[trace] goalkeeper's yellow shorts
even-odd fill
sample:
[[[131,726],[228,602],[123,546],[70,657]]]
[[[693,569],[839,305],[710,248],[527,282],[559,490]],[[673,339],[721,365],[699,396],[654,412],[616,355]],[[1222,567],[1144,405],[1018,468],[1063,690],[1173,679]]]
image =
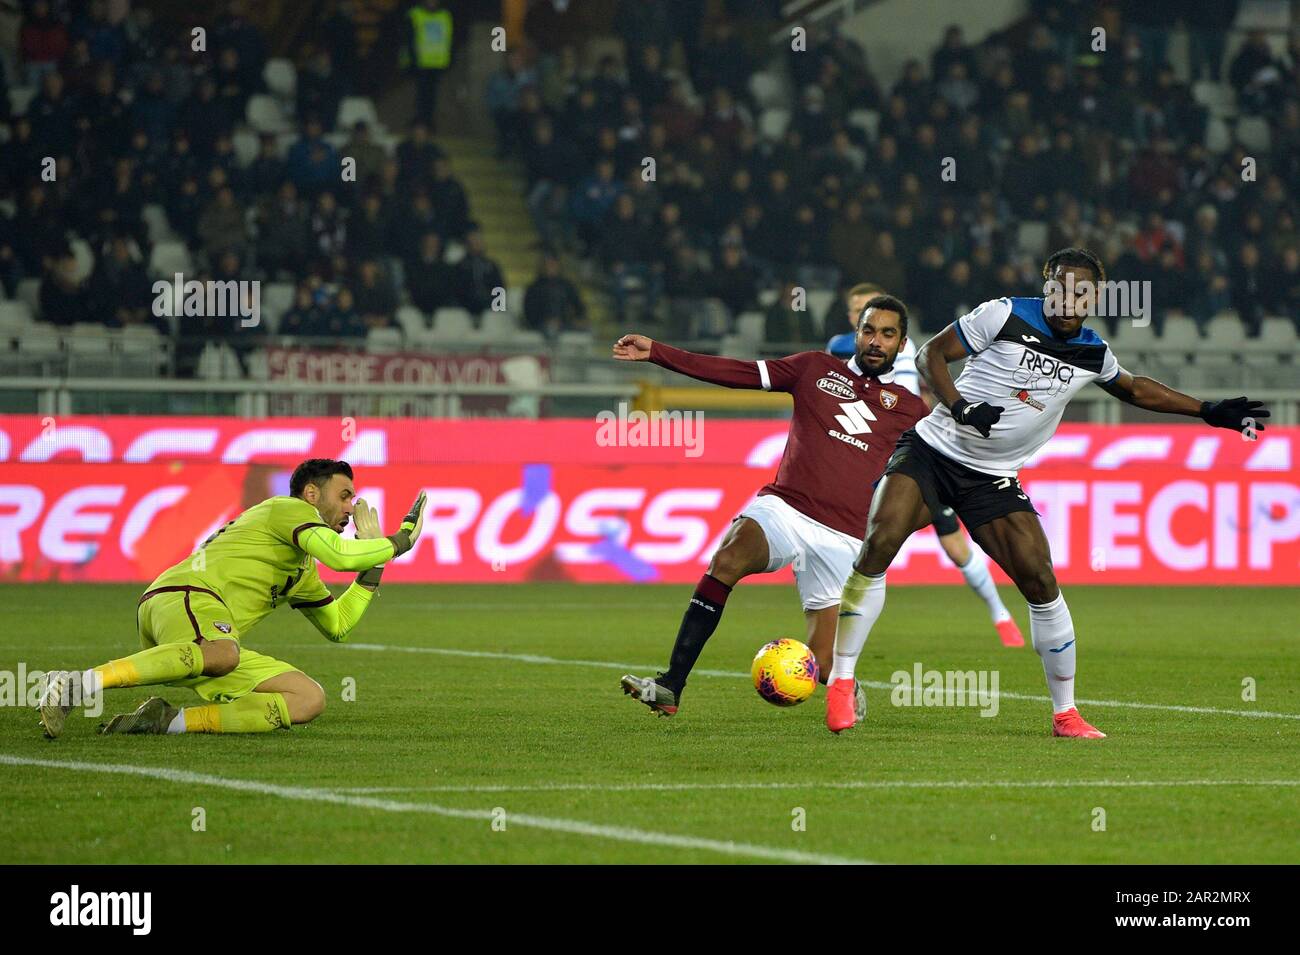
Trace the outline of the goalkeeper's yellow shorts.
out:
[[[143,650],[163,644],[195,642],[200,637],[207,640],[228,639],[241,640],[228,610],[215,594],[198,588],[178,587],[149,591],[142,597],[137,610],[138,630]],[[220,677],[201,676],[183,679],[166,685],[190,688],[205,701],[222,703],[233,701],[247,695],[267,679],[299,669],[293,665],[259,653],[241,645],[239,665],[233,671]]]

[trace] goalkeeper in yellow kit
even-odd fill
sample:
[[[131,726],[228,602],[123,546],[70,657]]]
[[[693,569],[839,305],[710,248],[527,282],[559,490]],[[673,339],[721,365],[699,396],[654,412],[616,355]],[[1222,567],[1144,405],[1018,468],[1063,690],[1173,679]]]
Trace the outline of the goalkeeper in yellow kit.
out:
[[[344,461],[311,458],[297,466],[290,479],[290,496],[276,496],[252,507],[211,535],[193,555],[160,575],[141,596],[137,609],[137,627],[144,650],[84,671],[55,671],[48,674],[38,708],[46,736],[57,739],[73,706],[100,690],[161,684],[191,688],[207,703],[179,709],[154,696],[132,713],[119,715],[100,728],[102,733],[257,733],[312,721],[325,709],[325,694],[320,685],[292,665],[248,649],[242,642],[252,628],[283,602],[303,613],[326,638],[340,643],[358,623],[379,585],[384,563],[410,550],[422,530],[425,495],[421,493],[395,534],[383,536],[373,509],[355,496],[352,468]],[[333,597],[320,578],[317,560],[333,570],[360,572],[340,598]],[[356,525],[356,540],[339,537],[351,519]]]

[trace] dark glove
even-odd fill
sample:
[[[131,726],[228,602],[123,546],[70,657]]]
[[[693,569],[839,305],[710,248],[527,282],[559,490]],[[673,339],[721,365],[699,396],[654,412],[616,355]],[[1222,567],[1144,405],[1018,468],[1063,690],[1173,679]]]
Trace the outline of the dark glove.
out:
[[[382,575],[385,565],[381,564],[360,573],[356,578],[356,583],[368,587],[378,587],[380,583]]]
[[[989,437],[993,426],[999,419],[1004,409],[999,406],[995,406],[982,402],[972,403],[963,398],[959,398],[950,409],[953,417],[958,423],[972,427],[979,431],[985,438]]]
[[[421,513],[426,503],[426,494],[422,491],[418,496],[407,515],[405,516],[398,532],[388,537],[394,546],[394,557],[400,556],[408,551],[413,545],[412,536],[420,522]]]
[[[1242,397],[1211,402],[1207,401],[1202,403],[1199,416],[1211,426],[1240,431],[1245,431],[1245,419],[1249,418],[1255,421],[1252,431],[1265,431],[1265,425],[1259,420],[1270,417],[1270,412],[1263,407],[1263,402]]]

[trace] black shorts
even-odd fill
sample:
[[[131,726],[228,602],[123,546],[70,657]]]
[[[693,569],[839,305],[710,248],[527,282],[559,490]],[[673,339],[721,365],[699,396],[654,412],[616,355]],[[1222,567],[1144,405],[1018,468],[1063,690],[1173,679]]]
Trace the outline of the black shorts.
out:
[[[948,533],[941,528],[941,515],[946,508],[953,509],[968,529],[974,529],[995,519],[1019,511],[1038,513],[1020,486],[1017,478],[1006,478],[977,471],[951,459],[927,445],[912,428],[901,435],[885,469],[885,474],[902,473],[916,481],[933,516],[937,534]]]

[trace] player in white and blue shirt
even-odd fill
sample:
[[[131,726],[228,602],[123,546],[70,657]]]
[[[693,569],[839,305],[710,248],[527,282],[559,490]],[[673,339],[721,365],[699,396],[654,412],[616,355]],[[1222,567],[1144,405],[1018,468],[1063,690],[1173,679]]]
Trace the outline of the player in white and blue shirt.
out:
[[[834,661],[827,696],[827,725],[835,733],[853,725],[854,669],[871,629],[884,607],[886,570],[911,532],[925,525],[936,508],[952,506],[980,547],[1009,575],[1029,604],[1032,644],[1042,660],[1054,709],[1053,736],[1104,738],[1080,716],[1074,704],[1075,634],[1072,620],[1052,569],[1050,547],[1034,508],[1016,479],[1019,469],[1054,433],[1067,404],[1086,384],[1095,383],[1116,398],[1146,410],[1199,417],[1210,425],[1244,432],[1262,431],[1269,412],[1257,401],[1241,398],[1206,403],[1121,368],[1106,342],[1084,325],[1106,273],[1099,259],[1086,249],[1068,248],[1053,253],[1044,265],[1045,298],[1002,298],[982,304],[926,343],[917,354],[917,366],[939,401],[929,415],[900,438],[873,499],[866,538],[842,595]],[[970,359],[954,383],[947,365],[962,358]]]
[[[962,573],[968,585],[985,603],[996,631],[1005,647],[1022,647],[1024,639],[1014,619],[1002,600],[989,571],[984,555],[970,546],[960,529],[956,514],[951,506],[944,506],[933,512],[933,526],[941,546],[951,561]],[[916,365],[916,346],[909,337],[897,354],[894,366],[894,380],[917,396],[921,397],[921,384]],[[861,283],[850,288],[845,295],[849,328],[855,328],[866,303],[872,296],[883,293],[879,287],[870,283]],[[826,348],[831,355],[848,360],[856,354],[855,332],[832,336]]]

